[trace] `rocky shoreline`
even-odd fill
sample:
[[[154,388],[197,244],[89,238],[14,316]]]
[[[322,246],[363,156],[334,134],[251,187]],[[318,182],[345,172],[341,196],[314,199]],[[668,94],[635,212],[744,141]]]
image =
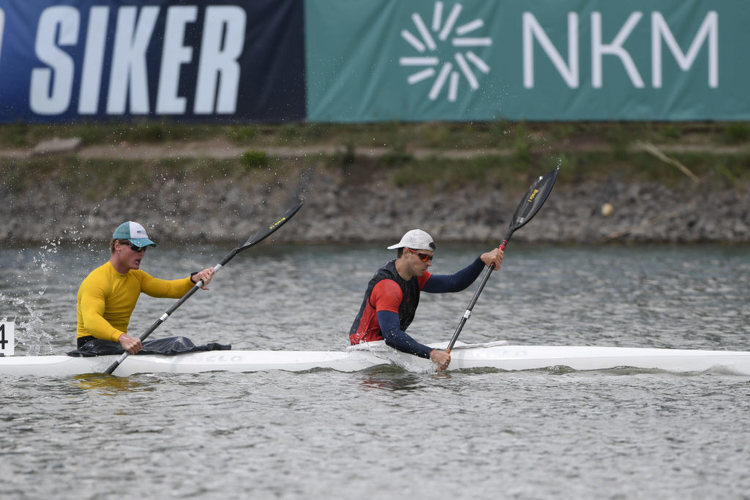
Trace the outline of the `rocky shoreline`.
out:
[[[261,182],[241,182],[228,176],[207,180],[199,178],[160,178],[136,192],[124,188],[91,200],[77,189],[63,187],[59,181],[41,178],[30,187],[18,190],[0,182],[0,194],[4,201],[0,210],[0,242],[7,246],[22,246],[45,241],[70,242],[107,239],[115,227],[124,220],[138,220],[161,241],[238,241],[279,216],[299,197],[306,203],[293,222],[273,236],[276,242],[313,244],[392,242],[408,229],[418,227],[429,231],[438,242],[499,242],[524,192],[493,185],[465,185],[439,190],[423,187],[395,188],[385,172],[377,170],[356,178],[344,171],[321,168],[293,173]],[[514,235],[514,241],[575,244],[640,243],[750,243],[750,190],[708,182],[697,183],[687,178],[676,188],[655,182],[628,183],[613,176],[605,180],[568,183],[559,181],[536,220]]]

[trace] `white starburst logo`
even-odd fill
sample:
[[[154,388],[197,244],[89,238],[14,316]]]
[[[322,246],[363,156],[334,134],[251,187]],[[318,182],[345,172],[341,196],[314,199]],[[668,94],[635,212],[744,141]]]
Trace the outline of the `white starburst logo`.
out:
[[[471,48],[491,46],[493,40],[488,37],[474,37],[470,35],[484,26],[484,21],[478,19],[456,26],[463,7],[459,2],[454,5],[443,23],[444,2],[436,1],[432,18],[431,31],[418,13],[413,13],[411,17],[419,34],[419,38],[406,29],[401,32],[401,36],[415,49],[421,54],[428,52],[437,53],[439,43],[458,48],[449,61],[442,62],[437,55],[430,55],[411,57],[401,57],[399,61],[402,67],[427,67],[408,76],[407,82],[411,85],[436,76],[428,95],[430,100],[435,101],[448,80],[448,100],[452,102],[457,100],[460,76],[462,73],[472,91],[480,87],[473,67],[485,74],[489,73],[490,68]],[[460,71],[454,69],[454,65],[453,60]]]

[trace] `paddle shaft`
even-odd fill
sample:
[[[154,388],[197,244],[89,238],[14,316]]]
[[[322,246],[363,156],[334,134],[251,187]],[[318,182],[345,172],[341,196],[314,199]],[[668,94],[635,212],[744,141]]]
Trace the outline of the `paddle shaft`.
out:
[[[507,232],[503,239],[500,249],[504,251],[510,239],[515,231],[525,225],[534,217],[546,200],[550,193],[554,185],[559,170],[559,166],[558,169],[551,171],[538,179],[534,182],[526,193],[513,216]],[[447,347],[446,352],[450,353],[456,342],[466,322],[471,315],[472,310],[485,286],[494,268],[489,265],[483,277],[483,278],[468,307],[461,319]]]
[[[484,274],[479,286],[471,300],[454,333],[445,352],[450,353],[456,342],[465,324],[470,317],[472,311],[490,276],[494,270],[494,267],[490,265],[484,272]],[[511,227],[506,234],[500,247],[500,249],[504,251],[515,229]]]
[[[301,207],[303,203],[299,203],[278,220],[266,228],[262,229],[249,238],[245,243],[239,245],[227,254],[213,269],[215,273],[225,265],[240,252],[253,246],[265,239],[278,229],[292,217]],[[156,321],[139,337],[142,342],[155,330],[170,317],[170,315],[203,286],[203,280],[200,280],[184,295],[174,304]],[[129,352],[125,351],[120,357],[107,368],[104,373],[110,374],[129,356]]]

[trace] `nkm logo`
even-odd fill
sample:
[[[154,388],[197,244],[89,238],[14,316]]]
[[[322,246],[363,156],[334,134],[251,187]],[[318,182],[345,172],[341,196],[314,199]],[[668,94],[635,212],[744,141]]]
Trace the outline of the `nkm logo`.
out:
[[[409,30],[402,30],[401,35],[416,51],[425,56],[401,57],[399,61],[400,65],[406,67],[414,67],[416,71],[407,78],[408,84],[412,85],[435,77],[427,97],[432,101],[436,100],[447,83],[447,99],[452,102],[456,101],[462,74],[473,92],[480,87],[475,70],[485,74],[489,73],[490,68],[481,57],[471,49],[492,46],[492,39],[488,37],[478,37],[475,32],[484,27],[484,20],[476,19],[462,24],[459,20],[463,7],[460,3],[454,4],[450,12],[444,19],[444,4],[440,1],[435,2],[430,29],[418,13],[413,13],[411,17],[418,34],[418,37]],[[440,52],[448,52],[448,57],[440,57]]]

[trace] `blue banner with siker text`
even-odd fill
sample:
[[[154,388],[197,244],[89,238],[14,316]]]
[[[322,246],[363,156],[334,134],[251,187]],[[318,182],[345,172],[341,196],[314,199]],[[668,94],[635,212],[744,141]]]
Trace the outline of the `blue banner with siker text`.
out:
[[[0,121],[55,122],[165,116],[188,120],[284,121],[305,119],[303,4],[300,0],[256,0],[241,2],[183,1],[104,1],[0,0]]]

